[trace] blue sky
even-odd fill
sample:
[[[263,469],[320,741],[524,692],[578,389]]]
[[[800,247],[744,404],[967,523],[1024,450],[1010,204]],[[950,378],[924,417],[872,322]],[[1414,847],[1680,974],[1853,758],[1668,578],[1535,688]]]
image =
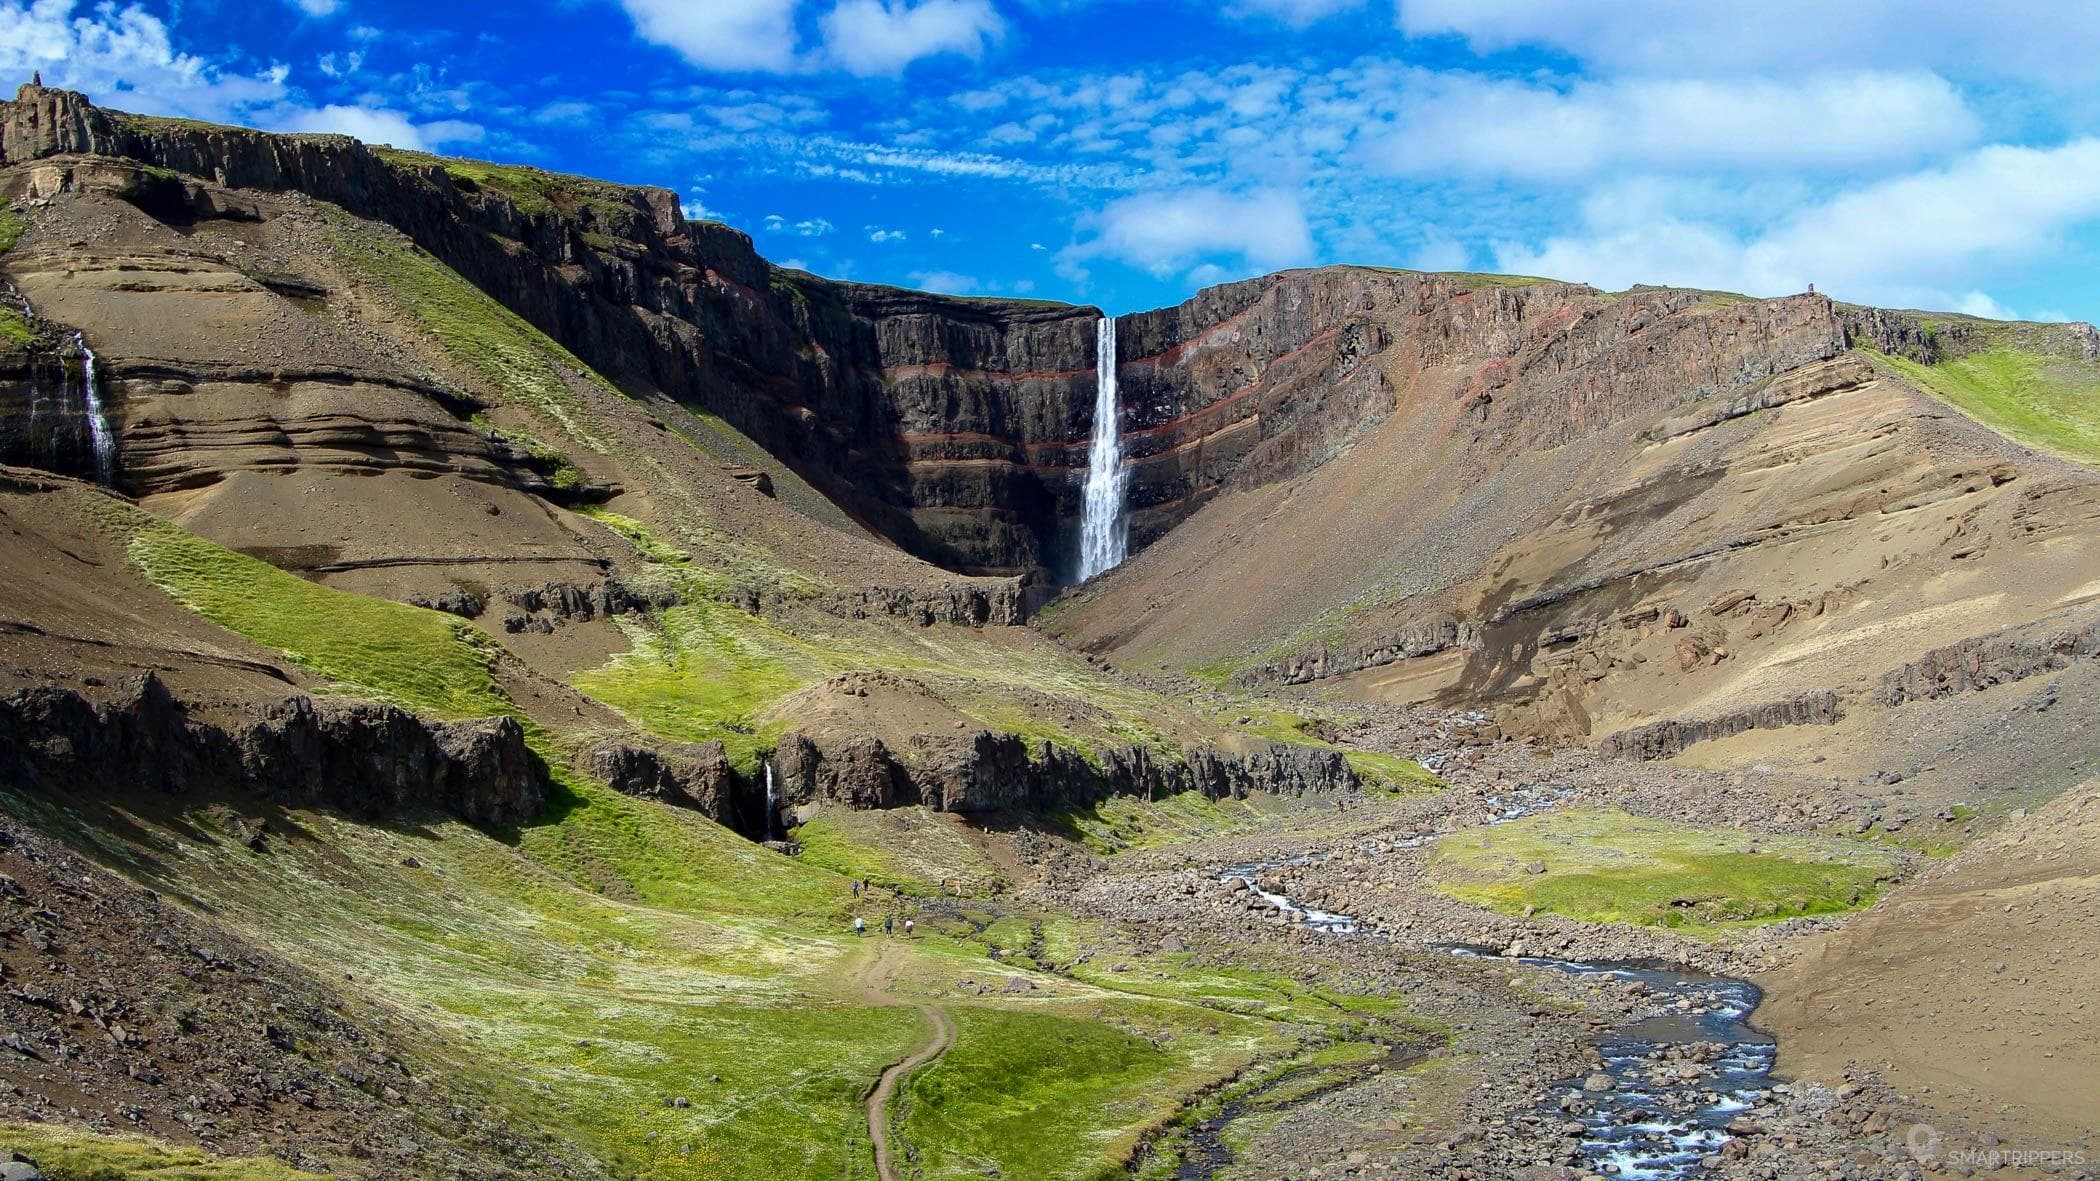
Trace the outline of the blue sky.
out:
[[[1206,284],[1289,266],[1337,262],[1543,274],[1616,289],[1646,281],[1781,295],[1807,286],[1858,301],[2037,318],[2100,318],[2100,6],[2088,1],[1978,5],[1971,0],[860,0],[555,0],[498,6],[358,0],[195,0],[130,4],[0,0],[0,79],[34,70],[112,106],[282,129],[345,131],[365,139],[673,188],[691,214],[743,227],[770,258],[847,279],[1101,304],[1117,313],[1176,302]]]

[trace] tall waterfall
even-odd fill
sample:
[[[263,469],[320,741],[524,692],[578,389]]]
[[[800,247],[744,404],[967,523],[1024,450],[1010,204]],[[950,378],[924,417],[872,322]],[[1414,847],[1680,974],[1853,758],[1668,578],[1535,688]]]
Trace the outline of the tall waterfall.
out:
[[[1087,475],[1084,487],[1079,576],[1082,581],[1119,565],[1127,555],[1127,526],[1123,509],[1128,477],[1122,465],[1118,422],[1116,320],[1106,316],[1097,323],[1097,393]]]
[[[86,344],[83,334],[75,333],[74,343],[82,355],[84,386],[84,400],[96,469],[97,481],[110,486],[114,480],[117,454],[115,437],[101,402],[93,351]]]

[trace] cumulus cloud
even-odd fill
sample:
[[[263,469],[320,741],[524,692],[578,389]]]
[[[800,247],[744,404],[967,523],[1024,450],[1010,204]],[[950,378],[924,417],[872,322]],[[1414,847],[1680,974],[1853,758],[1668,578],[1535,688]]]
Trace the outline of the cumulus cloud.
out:
[[[1681,216],[1651,206],[1630,217],[1609,201],[1595,199],[1585,211],[1586,229],[1537,244],[1502,243],[1496,259],[1504,270],[1581,280],[1613,289],[1643,282],[1724,288],[1763,296],[1798,291],[1811,282],[1834,294],[1866,302],[1952,307],[1973,298],[1977,277],[2032,261],[2054,250],[2066,234],[2100,221],[2100,139],[2084,138],[2046,149],[1992,144],[1946,164],[1845,190],[1766,224],[1740,232],[1715,220]]]
[[[831,66],[861,76],[896,75],[917,60],[947,54],[975,58],[1006,33],[1006,25],[989,0],[839,0],[816,21],[820,44],[805,47],[798,23],[804,0],[620,0],[642,39],[673,49],[695,66],[721,72],[785,73]]]
[[[2041,77],[2074,84],[2090,83],[2093,59],[2100,54],[2100,7],[2083,0],[2031,0],[1981,9],[1971,0],[1869,0],[1833,4],[1823,0],[1762,0],[1754,4],[1657,0],[1397,0],[1399,26],[1409,36],[1458,35],[1485,52],[1527,44],[1555,48],[1601,68],[1679,74],[1694,62],[1702,74],[1725,69],[1789,74],[1872,64],[1946,70],[1969,76]]]
[[[1005,24],[988,0],[843,0],[820,21],[828,58],[855,75],[894,75],[919,59],[946,53],[975,58],[1005,33]]]
[[[177,51],[165,23],[137,6],[119,9],[106,5],[75,19],[73,0],[37,0],[33,3],[0,2],[0,77],[24,78],[40,70],[47,84],[82,90],[97,101],[120,108],[224,122],[237,120],[256,108],[283,101],[288,94],[285,66],[250,72],[223,69],[202,57]]]
[[[732,71],[784,72],[796,65],[797,38],[794,20],[797,0],[621,0],[642,39],[671,48],[693,64],[708,69]]]
[[[446,120],[417,124],[401,113],[390,109],[329,104],[318,108],[288,110],[272,121],[281,131],[346,134],[370,144],[384,144],[411,150],[428,150],[441,145],[478,142],[485,132],[478,124],[457,120]]]
[[[1265,270],[1302,263],[1314,254],[1312,238],[1302,205],[1296,195],[1276,190],[1234,192],[1214,187],[1137,194],[1112,202],[1090,221],[1094,236],[1066,251],[1067,263],[1097,257],[1112,258],[1162,276],[1190,270],[1198,283],[1224,275],[1223,261],[1232,261]]]
[[[1499,176],[1537,180],[1568,179],[1626,167],[1678,170],[1800,168],[1857,170],[1910,162],[1934,150],[1961,146],[1976,137],[1978,123],[1955,88],[1936,75],[1915,73],[1832,74],[1786,83],[1770,80],[1614,80],[1578,83],[1565,89],[1463,73],[1420,73],[1410,76],[1396,124],[1370,149],[1374,159],[1393,174]]]
[[[291,5],[307,15],[314,17],[328,17],[342,8],[342,0],[288,0]]]

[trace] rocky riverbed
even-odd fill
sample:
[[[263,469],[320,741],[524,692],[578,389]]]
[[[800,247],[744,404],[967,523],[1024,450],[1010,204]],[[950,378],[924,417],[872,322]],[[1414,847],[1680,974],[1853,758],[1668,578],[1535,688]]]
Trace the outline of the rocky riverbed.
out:
[[[1242,964],[1277,956],[1309,981],[1346,975],[1407,998],[1410,1013],[1448,1032],[1448,1043],[1416,1067],[1367,1075],[1242,1131],[1269,1177],[1430,1176],[1460,1178],[1900,1178],[1964,1174],[1967,1164],[1918,1156],[1905,1138],[1922,1117],[1917,1107],[1863,1070],[1831,1085],[1771,1080],[1771,1040],[1755,1030],[1756,989],[1739,979],[1787,960],[1799,938],[1840,920],[1802,917],[1699,938],[1669,929],[1499,914],[1437,893],[1422,874],[1427,853],[1442,835],[1554,808],[1608,805],[1641,816],[1802,834],[1842,823],[1855,807],[1842,790],[1759,773],[1728,775],[1602,759],[1592,754],[1498,740],[1477,716],[1417,713],[1397,714],[1353,737],[1437,766],[1454,790],[1402,800],[1315,802],[1260,830],[1101,859],[1063,853],[1032,891],[1068,910],[1115,919],[1159,943]]]

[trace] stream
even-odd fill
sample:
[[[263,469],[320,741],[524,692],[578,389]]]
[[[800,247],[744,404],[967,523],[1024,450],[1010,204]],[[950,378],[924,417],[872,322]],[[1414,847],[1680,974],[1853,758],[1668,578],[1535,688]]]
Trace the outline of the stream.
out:
[[[1639,1180],[1689,1178],[1705,1174],[1701,1159],[1718,1151],[1727,1138],[1726,1124],[1766,1094],[1777,1049],[1775,1040],[1747,1024],[1762,995],[1748,982],[1649,965],[1575,961],[1526,956],[1516,962],[1581,976],[1619,981],[1642,990],[1664,1011],[1594,1038],[1603,1062],[1600,1074],[1564,1079],[1550,1087],[1538,1111],[1556,1121],[1581,1123],[1581,1152],[1592,1169],[1609,1177]],[[1300,906],[1261,884],[1278,870],[1317,863],[1325,854],[1306,854],[1292,859],[1227,866],[1214,871],[1222,881],[1238,880],[1301,926],[1337,936],[1360,932],[1353,916]],[[1556,795],[1549,789],[1519,798],[1489,801],[1500,824],[1554,805]],[[1202,1178],[1231,1161],[1216,1135],[1232,1114],[1228,1109],[1199,1138],[1209,1157],[1196,1172],[1183,1171],[1183,1178]],[[1508,959],[1489,948],[1452,947],[1453,955],[1478,959]],[[1414,847],[1434,841],[1438,834],[1424,833],[1386,844],[1386,849]]]

